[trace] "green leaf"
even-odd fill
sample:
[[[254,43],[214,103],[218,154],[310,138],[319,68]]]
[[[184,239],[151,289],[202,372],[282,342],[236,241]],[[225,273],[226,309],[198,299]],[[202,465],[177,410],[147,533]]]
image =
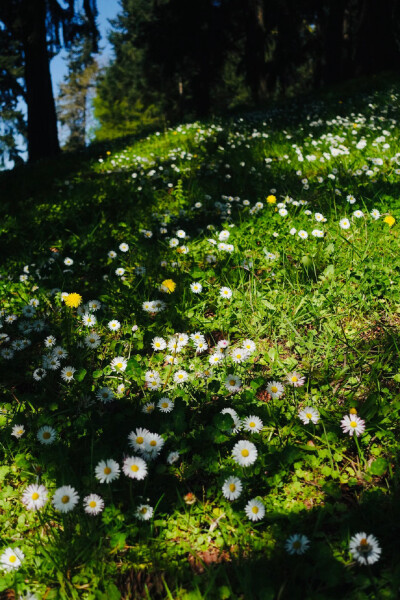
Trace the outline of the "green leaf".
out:
[[[74,379],[79,382],[83,381],[87,373],[86,369],[82,368],[81,368],[74,373]]]
[[[0,466],[0,481],[3,481],[7,474],[9,473],[10,469],[8,466],[4,465],[2,466]]]
[[[94,379],[96,379],[102,376],[103,374],[103,370],[98,370],[94,371],[92,375]]]
[[[388,463],[386,459],[382,458],[377,458],[371,465],[369,470],[371,474],[377,476],[381,476],[386,472],[388,465]]]

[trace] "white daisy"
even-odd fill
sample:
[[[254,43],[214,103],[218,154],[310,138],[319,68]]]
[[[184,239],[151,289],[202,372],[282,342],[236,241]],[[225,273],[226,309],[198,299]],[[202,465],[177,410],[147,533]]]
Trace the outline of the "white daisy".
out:
[[[93,315],[90,313],[87,312],[82,315],[82,321],[85,326],[89,327],[93,327],[95,326],[97,322],[97,318]]]
[[[162,448],[165,443],[165,441],[159,434],[149,432],[145,437],[145,452],[153,456],[159,454]]]
[[[43,485],[31,484],[26,488],[22,494],[22,502],[28,510],[38,510],[46,504],[48,496],[48,491]]]
[[[263,426],[263,424],[260,418],[256,416],[252,415],[243,419],[243,429],[250,432],[254,433],[258,433],[262,430]]]
[[[256,350],[256,346],[255,342],[249,339],[245,339],[243,342],[242,347],[244,349],[249,353],[247,354],[252,354]]]
[[[219,292],[221,297],[224,298],[228,299],[231,298],[232,294],[232,290],[228,287],[224,287],[226,286],[220,288],[220,292]]]
[[[241,379],[237,376],[233,374],[228,374],[225,380],[224,384],[228,391],[232,392],[236,392],[240,390],[242,383]]]
[[[75,507],[79,500],[78,492],[71,486],[62,486],[56,490],[53,496],[52,501],[54,508],[59,511],[65,513],[70,512]]]
[[[119,465],[115,460],[111,459],[107,459],[106,461],[102,460],[98,464],[95,468],[95,475],[98,480],[102,483],[109,483],[116,479],[118,479],[120,474],[120,469]]]
[[[236,433],[241,430],[242,426],[242,423],[238,415],[234,409],[230,408],[223,408],[225,409],[221,410],[221,414],[228,414],[232,417],[234,424],[233,429],[232,427],[231,433]]]
[[[125,370],[127,366],[127,361],[124,357],[118,356],[112,360],[110,365],[113,371],[121,372],[125,371]]]
[[[141,480],[145,478],[147,474],[147,464],[142,458],[135,456],[131,457],[127,457],[124,461],[123,466],[123,470],[124,474],[133,479]]]
[[[307,550],[310,543],[309,539],[305,536],[301,534],[292,534],[285,542],[285,548],[288,553],[292,555],[299,555],[304,554]]]
[[[299,412],[299,417],[304,424],[308,424],[310,421],[315,424],[318,423],[320,415],[319,414],[318,410],[312,407],[307,406]]]
[[[222,487],[222,492],[225,498],[231,501],[236,500],[241,495],[242,491],[242,482],[238,477],[232,476],[226,479]]]
[[[90,494],[83,499],[84,509],[86,513],[92,515],[96,515],[103,511],[104,507],[104,501],[99,495],[95,494]]]
[[[345,218],[344,218],[340,220],[339,224],[342,229],[349,229],[350,227],[350,223],[349,219]]]
[[[151,414],[155,409],[155,405],[153,402],[149,402],[145,404],[142,409],[142,412],[146,414]]]
[[[13,426],[11,434],[12,435],[18,439],[22,437],[25,432],[25,427],[22,425],[16,425],[14,426]]]
[[[54,348],[52,354],[53,356],[58,358],[59,359],[65,359],[68,355],[67,351],[62,347],[60,346],[58,346]]]
[[[149,505],[141,504],[143,505],[139,505],[135,513],[136,517],[141,520],[146,521],[150,519],[153,515],[154,509]]]
[[[284,391],[284,387],[280,382],[272,381],[268,383],[267,387],[267,391],[272,397],[273,398],[279,398],[283,395]]]
[[[186,371],[182,370],[178,370],[174,375],[174,381],[179,384],[186,382],[188,378],[188,374]]]
[[[125,243],[121,243],[119,246],[120,251],[125,252],[127,252],[129,249],[129,245]]]
[[[287,380],[291,386],[295,387],[300,387],[304,385],[305,381],[305,377],[296,372],[291,373],[287,375]]]
[[[246,349],[240,348],[239,349],[235,349],[231,351],[231,357],[234,363],[240,364],[249,358],[249,353]]]
[[[353,556],[360,564],[365,565],[373,564],[379,560],[381,551],[378,541],[373,535],[362,532],[356,534],[350,539],[349,550]]]
[[[43,426],[38,430],[37,434],[37,438],[41,444],[48,445],[52,444],[56,438],[57,434],[56,430],[53,428],[49,426]]]
[[[11,548],[6,548],[6,550],[1,554],[0,559],[0,565],[3,570],[8,571],[17,570],[20,566],[25,556],[20,548],[17,547],[13,549]]]
[[[265,507],[263,503],[258,499],[254,498],[255,499],[250,500],[245,507],[245,512],[248,518],[252,521],[258,521],[262,519],[265,515]]]
[[[198,294],[202,292],[202,285],[198,282],[193,282],[192,284],[191,282],[190,288],[193,293]]]
[[[349,433],[350,437],[355,433],[357,437],[361,435],[365,430],[365,421],[361,419],[361,418],[354,414],[350,414],[345,416],[341,421],[341,427],[344,433]]]
[[[156,351],[161,351],[165,349],[167,345],[167,344],[164,338],[160,337],[155,337],[152,341],[152,348]]]
[[[137,428],[136,430],[131,432],[128,437],[128,442],[131,447],[136,450],[144,451],[145,447],[145,440],[147,435],[150,434],[149,430],[142,428]]]
[[[163,397],[159,400],[158,405],[158,407],[162,413],[168,413],[172,411],[174,407],[174,403],[168,398],[167,397]]]
[[[175,451],[168,453],[167,459],[166,459],[168,464],[172,465],[173,464],[179,460],[179,456],[180,456],[179,452]]]
[[[246,440],[239,440],[235,445],[232,451],[232,457],[236,463],[244,467],[252,465],[256,461],[258,454],[256,446],[253,443]]]
[[[112,331],[117,331],[120,329],[121,325],[119,321],[115,319],[113,320],[111,320],[108,324],[108,328]]]
[[[71,382],[74,378],[73,376],[76,369],[71,366],[67,366],[62,369],[61,374],[62,379],[67,382]]]
[[[93,332],[91,333],[85,337],[84,342],[87,348],[97,348],[100,344],[101,337],[95,332]]]

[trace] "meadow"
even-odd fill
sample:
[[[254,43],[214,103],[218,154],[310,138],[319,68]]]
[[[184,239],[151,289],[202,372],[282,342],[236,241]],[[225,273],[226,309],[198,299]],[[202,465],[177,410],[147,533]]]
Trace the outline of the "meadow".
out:
[[[377,91],[327,94],[215,120],[184,124],[130,140],[118,140],[78,153],[1,174],[0,457],[0,598],[110,600],[137,598],[193,600],[388,599],[400,597],[400,491],[399,487],[400,409],[400,260],[398,220],[400,216],[400,86],[388,83]]]

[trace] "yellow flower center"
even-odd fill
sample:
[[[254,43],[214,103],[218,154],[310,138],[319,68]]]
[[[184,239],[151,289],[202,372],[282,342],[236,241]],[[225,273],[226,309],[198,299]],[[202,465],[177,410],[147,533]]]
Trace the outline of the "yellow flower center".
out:
[[[49,439],[51,436],[49,432],[47,431],[46,430],[43,434],[43,438],[45,439]]]
[[[72,377],[73,373],[71,371],[67,371],[66,374],[67,377]]]
[[[249,423],[249,426],[252,428],[254,428],[256,425],[254,421],[253,421]]]
[[[298,549],[301,547],[301,543],[299,541],[295,541],[294,543],[293,541],[293,548]]]
[[[230,385],[233,386],[235,385],[235,379],[234,381],[233,379],[229,381]]]
[[[312,419],[312,414],[311,413],[307,413],[306,416],[308,419]]]
[[[355,407],[351,407],[349,412],[350,414],[355,415],[357,414],[357,409]]]
[[[232,483],[229,485],[229,489],[232,493],[233,492],[236,490],[236,485]]]
[[[152,412],[153,408],[154,410],[154,405],[151,405],[147,407],[147,412]]]
[[[253,506],[252,509],[251,509],[254,514],[257,514],[259,512],[259,508],[257,506]]]
[[[144,507],[142,508],[141,508],[140,512],[142,513],[140,514],[145,514],[147,513],[147,509],[148,508]]]
[[[15,563],[17,559],[18,558],[14,555],[11,555],[9,558],[9,562],[11,563]]]
[[[162,404],[162,408],[168,408],[168,406],[169,406],[167,402],[163,402]]]
[[[68,495],[64,495],[61,500],[61,501],[63,504],[67,504],[69,502],[70,498]]]
[[[22,430],[24,429],[19,429],[17,432],[18,435],[22,435],[24,431]]]
[[[38,499],[39,499],[39,494],[36,492],[34,492],[31,497],[33,501],[34,499],[34,501]]]
[[[297,376],[292,376],[291,379],[292,382],[295,383],[299,380],[298,379]]]
[[[89,504],[90,508],[94,508],[98,505],[97,504],[93,499]]]
[[[156,440],[152,440],[151,442],[150,440],[150,446],[155,447],[157,444]]]
[[[132,464],[134,465],[131,465],[131,469],[133,472],[137,472],[139,469],[139,468],[136,464]]]
[[[108,475],[109,474],[111,473],[111,468],[107,466],[107,467],[104,468],[104,474]]]
[[[274,393],[278,392],[278,388],[276,386],[272,386],[271,389],[272,393]]]
[[[248,457],[249,455],[249,450],[245,448],[245,450],[244,448],[241,452],[241,455],[244,457]]]
[[[120,369],[122,368],[122,363],[120,362],[115,365]]]
[[[138,436],[136,439],[136,441],[138,444],[142,444],[144,442],[144,438],[142,436]]]
[[[357,422],[355,421],[351,421],[350,423],[350,427],[355,428],[357,427]]]

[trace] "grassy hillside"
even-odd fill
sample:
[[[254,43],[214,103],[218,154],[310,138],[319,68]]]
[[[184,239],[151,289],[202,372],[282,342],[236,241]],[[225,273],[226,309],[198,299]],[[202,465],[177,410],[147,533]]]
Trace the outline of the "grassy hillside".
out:
[[[379,91],[296,102],[220,121],[187,124],[123,144],[121,140],[51,162],[22,168],[0,176],[1,196],[0,457],[0,598],[113,600],[133,598],[220,599],[364,599],[397,597],[400,581],[399,437],[400,433],[400,262],[398,220],[400,213],[399,87],[391,86]]]

